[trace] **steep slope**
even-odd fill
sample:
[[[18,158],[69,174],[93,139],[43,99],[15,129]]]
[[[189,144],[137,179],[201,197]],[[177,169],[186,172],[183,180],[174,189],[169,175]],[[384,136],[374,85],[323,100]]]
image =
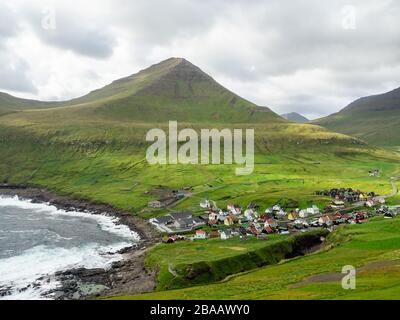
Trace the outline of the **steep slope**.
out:
[[[296,112],[293,112],[289,113],[283,114],[280,116],[289,121],[297,123],[309,123],[307,122],[311,121],[302,115]]]
[[[355,136],[373,144],[384,146],[400,146],[400,88],[387,93],[361,98],[353,102],[339,112],[324,118],[319,119],[313,122],[334,131]]]

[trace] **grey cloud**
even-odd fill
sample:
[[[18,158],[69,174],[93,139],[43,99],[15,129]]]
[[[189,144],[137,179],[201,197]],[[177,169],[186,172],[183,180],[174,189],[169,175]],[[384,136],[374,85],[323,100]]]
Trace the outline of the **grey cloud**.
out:
[[[29,67],[27,63],[23,60],[19,58],[14,55],[13,56],[2,54],[0,54],[0,89],[5,90],[17,91],[18,92],[32,93],[36,94],[38,91],[32,80],[30,78],[28,74]]]
[[[165,45],[177,39],[193,38],[197,35],[206,33],[213,25],[226,7],[223,1],[212,1],[208,0],[202,1],[193,1],[171,0],[167,2],[164,0],[139,0],[133,1],[125,0],[117,1],[117,8],[124,8],[115,13],[118,17],[115,21],[115,25],[120,25],[125,28],[129,27],[134,38],[140,41],[137,45],[153,45],[160,46]]]
[[[55,29],[49,29],[43,28],[42,22],[46,14],[41,7],[34,7],[32,6],[24,8],[24,14],[35,33],[42,41],[49,45],[57,47],[62,49],[69,50],[81,55],[102,59],[110,57],[113,53],[114,48],[117,44],[114,36],[111,32],[106,24],[102,22],[93,24],[78,10],[69,10],[64,7],[59,8],[55,4]],[[88,11],[86,15],[91,14]]]
[[[16,35],[18,30],[17,19],[16,15],[15,14],[10,8],[3,4],[0,4],[0,46],[2,46],[5,39]]]

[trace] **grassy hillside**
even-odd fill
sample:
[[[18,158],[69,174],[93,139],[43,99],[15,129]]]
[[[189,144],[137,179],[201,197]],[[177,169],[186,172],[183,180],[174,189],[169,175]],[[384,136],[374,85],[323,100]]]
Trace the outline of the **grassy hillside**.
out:
[[[400,225],[400,218],[388,221],[380,217],[375,219],[371,223],[362,225],[350,225],[342,226],[338,232],[331,235],[328,239],[331,249],[307,256],[286,261],[277,265],[267,266],[260,269],[232,277],[220,283],[177,290],[163,291],[140,295],[116,297],[120,299],[266,299],[272,300],[277,299],[400,299],[400,285],[398,279],[400,275],[400,236],[398,232]],[[341,280],[344,276],[341,271],[344,265],[351,265],[357,268],[356,290],[344,290],[341,286]]]
[[[384,146],[400,146],[400,89],[396,89],[388,93],[359,99],[355,101],[339,112],[324,118],[316,120],[313,123],[323,126],[333,131],[351,135],[362,139],[372,144]]]

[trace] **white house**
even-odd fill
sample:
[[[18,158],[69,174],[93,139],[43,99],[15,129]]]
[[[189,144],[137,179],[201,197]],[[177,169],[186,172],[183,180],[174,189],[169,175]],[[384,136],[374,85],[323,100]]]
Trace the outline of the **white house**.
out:
[[[211,206],[210,201],[208,199],[204,199],[204,200],[200,202],[200,207],[205,209],[209,209]]]
[[[220,234],[221,240],[227,240],[227,239],[231,238],[231,234],[230,230],[222,230]]]
[[[274,211],[280,211],[281,209],[280,205],[274,205],[272,209]]]
[[[241,207],[239,205],[235,205],[229,204],[227,206],[228,213],[229,212],[235,215],[240,215],[241,213]]]
[[[374,206],[374,201],[372,200],[368,200],[365,202],[365,206],[370,208]]]
[[[195,239],[201,240],[206,239],[207,235],[205,231],[203,230],[196,230]]]
[[[209,214],[209,220],[217,220],[218,215],[216,213],[212,212]]]
[[[311,215],[316,215],[320,213],[320,211],[318,207],[314,205],[310,208],[308,208],[306,209],[308,214]]]
[[[309,215],[308,211],[305,209],[303,209],[299,211],[299,217],[302,218],[307,218]]]
[[[275,213],[278,217],[282,218],[286,216],[287,215],[285,211],[281,209],[279,211],[275,211]]]
[[[258,220],[259,216],[259,214],[255,211],[252,209],[247,209],[244,214],[245,217],[250,221],[254,221]]]

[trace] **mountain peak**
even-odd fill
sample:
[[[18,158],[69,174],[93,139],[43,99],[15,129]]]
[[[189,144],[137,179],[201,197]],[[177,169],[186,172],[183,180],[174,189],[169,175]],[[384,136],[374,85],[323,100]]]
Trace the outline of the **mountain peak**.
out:
[[[296,112],[292,112],[290,113],[283,114],[280,116],[284,118],[287,120],[298,123],[309,123],[307,122],[311,121],[302,115]]]
[[[164,76],[163,79],[170,81],[174,81],[178,80],[183,81],[214,81],[212,77],[207,74],[198,67],[187,60],[183,58],[170,58],[164,61],[163,61],[156,65],[151,67],[169,66],[169,69]]]

